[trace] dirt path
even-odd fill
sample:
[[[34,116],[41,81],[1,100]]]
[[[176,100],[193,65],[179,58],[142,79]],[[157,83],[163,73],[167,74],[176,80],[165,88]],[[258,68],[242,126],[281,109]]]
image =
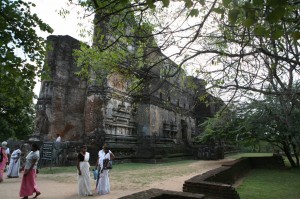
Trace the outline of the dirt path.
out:
[[[230,160],[221,160],[219,161],[199,161],[181,165],[174,167],[157,167],[153,169],[137,170],[132,171],[116,172],[111,171],[110,175],[111,187],[111,193],[104,196],[95,195],[89,198],[114,199],[140,191],[155,188],[177,191],[182,191],[182,188],[184,181],[194,176],[218,167],[223,163]],[[39,174],[37,181],[42,194],[39,198],[42,199],[76,199],[80,198],[77,193],[77,174],[63,173],[61,174]],[[7,179],[2,183],[0,185],[0,199],[17,199],[19,191],[21,178]],[[95,182],[92,180],[92,187],[95,187]]]

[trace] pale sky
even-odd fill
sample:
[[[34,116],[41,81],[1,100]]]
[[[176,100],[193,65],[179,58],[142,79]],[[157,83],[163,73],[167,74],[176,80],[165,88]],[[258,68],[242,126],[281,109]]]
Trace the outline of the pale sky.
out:
[[[79,31],[78,22],[81,21],[76,18],[78,17],[77,12],[84,12],[76,7],[69,7],[67,4],[68,0],[29,0],[37,5],[31,9],[32,12],[37,14],[40,19],[44,22],[51,26],[54,31],[51,35],[68,35],[85,42],[90,42],[90,38],[83,38],[79,36]],[[57,13],[62,9],[60,8],[67,8],[70,10],[70,14],[65,18],[64,18]],[[39,96],[40,84],[40,80],[38,80],[34,90],[35,94]],[[45,38],[51,34],[39,32],[38,30],[38,34]],[[92,25],[87,20],[84,21],[86,25]],[[87,27],[91,29],[91,26]]]
[[[87,29],[91,29],[93,16],[90,16],[89,19],[79,20],[78,17],[83,15],[84,10],[79,8],[79,6],[68,6],[68,0],[25,0],[30,1],[35,3],[37,7],[33,7],[31,11],[37,14],[40,19],[44,22],[51,26],[54,31],[51,35],[68,35],[79,40],[84,42],[91,43],[91,38],[84,38],[79,35],[79,29],[83,27],[78,26],[79,22],[83,23]],[[59,11],[63,8],[68,9],[71,13],[64,18],[59,15]],[[164,53],[167,55],[173,54],[175,52],[179,51],[179,49],[172,47],[165,50]],[[39,95],[40,85],[40,80],[38,80],[36,85],[34,91],[37,96]],[[38,30],[38,34],[46,39],[50,34],[43,33]],[[194,19],[192,17],[191,22],[195,23]],[[192,69],[185,69],[188,71],[192,71]],[[79,11],[80,15],[77,15]],[[172,10],[174,8],[169,8]],[[188,72],[191,73],[193,72]]]
[[[52,34],[55,35],[69,35],[79,40],[88,42],[88,39],[81,38],[79,35],[78,28],[79,30],[78,24],[79,20],[76,18],[78,17],[77,12],[83,12],[83,10],[81,10],[77,7],[73,6],[73,7],[68,6],[67,4],[68,0],[37,0],[33,1],[36,5],[36,7],[32,8],[32,12],[36,13],[40,19],[41,19],[46,23],[52,27],[54,31]],[[70,14],[65,18],[64,18],[57,13],[63,8],[67,8],[69,11],[70,9]],[[50,34],[44,34],[40,33],[43,37],[46,37]],[[88,25],[88,22],[86,21],[86,25]]]

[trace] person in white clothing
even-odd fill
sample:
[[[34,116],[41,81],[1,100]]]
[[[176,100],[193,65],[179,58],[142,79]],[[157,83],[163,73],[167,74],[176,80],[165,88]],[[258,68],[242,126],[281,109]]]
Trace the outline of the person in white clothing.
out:
[[[106,148],[109,146],[105,143],[102,148],[98,153],[98,158],[96,162],[96,169],[103,161],[103,159],[105,155],[105,148]],[[111,160],[115,159],[115,156],[109,149],[110,159]]]
[[[60,134],[57,134],[57,137],[55,142],[61,142],[61,138]]]
[[[101,195],[104,195],[110,193],[110,189],[109,174],[108,163],[109,165],[110,157],[109,148],[108,147],[104,148],[104,156],[100,158],[103,160],[100,163],[100,174],[97,185],[97,193]]]
[[[10,152],[10,148],[6,147],[6,150],[5,151],[8,157],[9,160],[10,158],[10,154],[11,156]]]
[[[2,145],[2,147],[5,151],[6,155],[8,159],[7,164],[6,166],[5,164],[4,172],[8,171],[7,170],[7,165],[8,165],[10,160],[10,154],[11,156],[10,152],[10,148],[7,146],[7,142],[5,141],[3,141],[1,147]]]
[[[11,155],[8,169],[7,173],[7,177],[10,178],[17,178],[19,177],[20,163],[21,151],[19,145],[15,145],[15,148]]]
[[[79,195],[82,196],[92,196],[91,188],[90,183],[90,172],[89,170],[90,166],[89,161],[90,155],[87,151],[87,146],[85,145],[83,145],[79,154],[78,155],[77,167],[78,171],[78,179]]]

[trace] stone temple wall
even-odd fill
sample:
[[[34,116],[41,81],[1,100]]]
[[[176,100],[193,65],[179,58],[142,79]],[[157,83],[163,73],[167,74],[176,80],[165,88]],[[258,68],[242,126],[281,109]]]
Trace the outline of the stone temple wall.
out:
[[[37,103],[36,122],[35,120],[36,127],[34,136],[42,140],[53,140],[58,133],[66,140],[79,140],[84,132],[84,126],[83,122],[86,97],[86,88],[87,82],[77,77],[75,73],[78,69],[72,55],[74,49],[78,49],[80,46],[80,42],[73,38],[68,36],[49,36],[47,40],[48,42],[48,48],[44,70],[44,72],[48,74],[48,78],[42,80],[41,89]]]
[[[45,141],[54,140],[56,134],[60,134],[63,141],[79,141],[87,144],[98,150],[103,143],[108,143],[119,161],[145,161],[152,160],[159,161],[166,158],[191,156],[193,148],[191,140],[197,130],[197,118],[201,118],[201,111],[193,112],[197,105],[195,95],[196,90],[201,94],[203,87],[202,83],[194,90],[188,90],[181,86],[185,84],[179,75],[167,82],[160,79],[151,79],[145,83],[149,86],[142,92],[143,96],[138,100],[133,96],[128,96],[127,91],[128,81],[121,74],[113,73],[105,78],[105,84],[101,88],[77,77],[75,73],[78,71],[72,52],[80,47],[80,42],[68,36],[49,36],[47,40],[49,46],[44,71],[50,77],[43,80],[37,104],[36,121],[36,129],[33,138]],[[163,64],[176,68],[176,64],[169,60]],[[153,68],[153,74],[158,72],[158,68]]]

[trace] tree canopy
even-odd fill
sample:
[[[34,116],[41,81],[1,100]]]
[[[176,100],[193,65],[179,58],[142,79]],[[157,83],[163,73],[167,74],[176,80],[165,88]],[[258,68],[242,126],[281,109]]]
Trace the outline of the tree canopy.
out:
[[[184,68],[197,77],[204,79],[206,85],[206,89],[215,95],[223,97],[227,104],[231,103],[252,102],[243,113],[239,113],[238,117],[239,128],[234,128],[235,124],[222,120],[210,121],[212,134],[220,133],[220,127],[226,127],[222,134],[243,132],[248,133],[254,133],[251,139],[262,139],[274,144],[273,140],[267,139],[268,132],[272,132],[277,144],[283,149],[288,157],[292,152],[297,154],[299,150],[299,139],[298,132],[292,131],[299,124],[293,119],[299,109],[300,81],[299,77],[300,67],[299,55],[300,25],[300,2],[296,0],[253,0],[249,1],[239,0],[186,0],[178,1],[160,0],[131,1],[127,0],[81,1],[70,0],[70,2],[77,3],[86,8],[89,14],[95,13],[95,21],[93,46],[89,50],[94,49],[93,53],[99,51],[97,60],[107,57],[106,70],[116,71],[136,77],[153,78],[150,73],[140,76],[137,69],[147,70],[157,66],[164,68],[159,63],[163,62],[165,57],[161,59],[154,56],[155,52],[163,52],[172,60],[178,64],[178,68],[174,70],[161,70],[161,77],[172,78],[178,74],[181,68]],[[250,124],[262,117],[261,131],[252,124],[253,130]],[[90,67],[85,72],[93,71],[93,64],[87,61],[85,65]],[[293,166],[300,164],[290,161]],[[271,126],[274,122],[278,127]],[[257,101],[255,108],[251,107]],[[290,142],[291,138],[297,142]],[[268,113],[272,106],[273,111]],[[84,54],[85,49],[80,53]],[[276,117],[271,116],[276,113]]]
[[[233,143],[240,145],[252,143],[253,144],[263,141],[268,142],[275,149],[283,151],[286,156],[293,167],[299,167],[300,137],[300,123],[298,118],[300,117],[300,109],[289,101],[285,101],[275,96],[267,95],[263,99],[257,100],[253,100],[250,102],[244,102],[242,105],[231,107],[209,119],[203,123],[204,128],[204,132],[198,139],[201,141],[206,141],[212,139],[227,141],[227,143]]]
[[[225,92],[229,101],[247,94],[259,93],[270,94],[299,95],[299,91],[291,88],[292,84],[297,85],[299,72],[298,50],[299,46],[299,2],[294,0],[272,1],[259,1],[215,0],[211,1],[205,0],[198,1],[184,0],[175,2],[166,0],[160,1],[133,1],[125,0],[83,1],[69,0],[73,3],[77,3],[86,8],[87,14],[95,14],[94,40],[92,48],[99,52],[105,52],[105,56],[111,58],[105,65],[114,71],[119,70],[123,73],[132,75],[133,71],[137,71],[137,66],[150,69],[167,59],[152,59],[154,52],[164,51],[168,58],[176,62],[179,67],[175,70],[162,74],[166,78],[173,78],[183,67],[194,75],[205,80],[209,90],[215,94],[223,95]],[[270,86],[279,84],[282,88],[280,92],[273,87],[271,93]],[[102,59],[103,53],[98,53],[98,58]],[[126,67],[114,67],[122,65],[121,63],[125,63]],[[129,48],[133,53],[127,53]]]
[[[32,132],[34,111],[33,110],[33,99],[34,95],[33,90],[35,83],[35,77],[40,74],[45,55],[45,50],[44,39],[38,36],[36,30],[40,29],[41,31],[52,32],[51,28],[40,20],[37,15],[30,12],[30,7],[35,5],[33,3],[22,1],[2,0],[0,6],[0,38],[0,61],[1,65],[0,70],[0,117],[1,135],[0,139],[6,139],[10,137],[16,137],[21,139]]]

